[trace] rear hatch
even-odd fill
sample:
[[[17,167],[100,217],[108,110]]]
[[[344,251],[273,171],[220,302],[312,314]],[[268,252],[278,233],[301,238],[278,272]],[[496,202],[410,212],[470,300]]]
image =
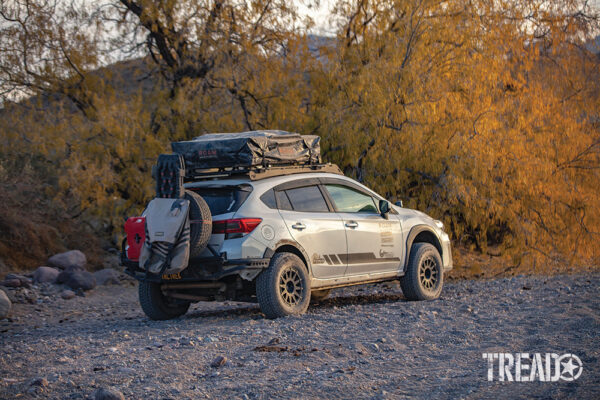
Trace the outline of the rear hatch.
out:
[[[211,212],[213,223],[213,232],[209,244],[214,250],[218,252],[226,237],[226,233],[221,233],[223,224],[219,222],[234,219],[235,214],[248,197],[252,190],[252,186],[246,183],[236,184],[222,184],[213,183],[195,187],[188,186],[186,189],[191,190],[198,194],[205,200],[209,207]],[[209,250],[203,252],[203,256],[210,256],[211,254]]]

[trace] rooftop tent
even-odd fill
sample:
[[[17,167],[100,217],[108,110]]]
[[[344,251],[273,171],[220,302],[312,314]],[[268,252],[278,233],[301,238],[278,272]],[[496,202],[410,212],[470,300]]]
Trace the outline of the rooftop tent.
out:
[[[184,159],[186,170],[237,167],[245,168],[284,165],[309,165],[321,163],[320,148],[320,137],[315,135],[303,135],[282,131],[268,130],[266,131],[253,131],[237,133],[215,133],[202,135],[189,141],[175,142],[171,144],[173,152],[182,155]]]

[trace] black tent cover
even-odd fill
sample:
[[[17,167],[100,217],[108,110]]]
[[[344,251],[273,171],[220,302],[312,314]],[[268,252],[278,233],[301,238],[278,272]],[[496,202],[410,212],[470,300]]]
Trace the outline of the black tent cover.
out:
[[[173,152],[184,156],[186,170],[234,167],[243,168],[262,167],[282,165],[309,165],[321,163],[320,148],[320,137],[315,135],[304,135],[276,130],[266,130],[262,131],[252,131],[237,133],[217,133],[205,134],[189,141],[171,142]]]

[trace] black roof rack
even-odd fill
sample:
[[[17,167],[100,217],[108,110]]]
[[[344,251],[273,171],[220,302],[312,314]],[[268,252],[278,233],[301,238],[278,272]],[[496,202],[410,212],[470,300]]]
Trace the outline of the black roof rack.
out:
[[[287,165],[283,166],[265,166],[243,167],[230,167],[206,169],[186,169],[184,180],[186,182],[191,182],[230,177],[246,177],[253,181],[271,177],[289,175],[302,173],[321,172],[332,173],[342,175],[344,174],[337,165],[329,163],[324,164]]]

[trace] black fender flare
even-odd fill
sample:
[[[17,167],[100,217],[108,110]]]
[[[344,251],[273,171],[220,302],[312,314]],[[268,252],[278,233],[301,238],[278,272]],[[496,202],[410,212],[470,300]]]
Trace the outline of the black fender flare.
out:
[[[291,240],[286,239],[282,239],[275,244],[274,248],[266,248],[263,258],[272,258],[274,254],[278,252],[279,249],[285,246],[289,246],[293,248],[298,252],[305,263],[310,276],[312,277],[312,267],[310,262],[310,258],[304,249],[298,242]]]
[[[423,224],[419,224],[412,227],[407,237],[406,244],[406,252],[403,269],[403,272],[406,272],[408,265],[411,247],[416,237],[420,234],[424,232],[430,233],[433,239],[433,243],[425,241],[434,245],[437,249],[443,260],[443,250],[440,239],[431,226]]]

